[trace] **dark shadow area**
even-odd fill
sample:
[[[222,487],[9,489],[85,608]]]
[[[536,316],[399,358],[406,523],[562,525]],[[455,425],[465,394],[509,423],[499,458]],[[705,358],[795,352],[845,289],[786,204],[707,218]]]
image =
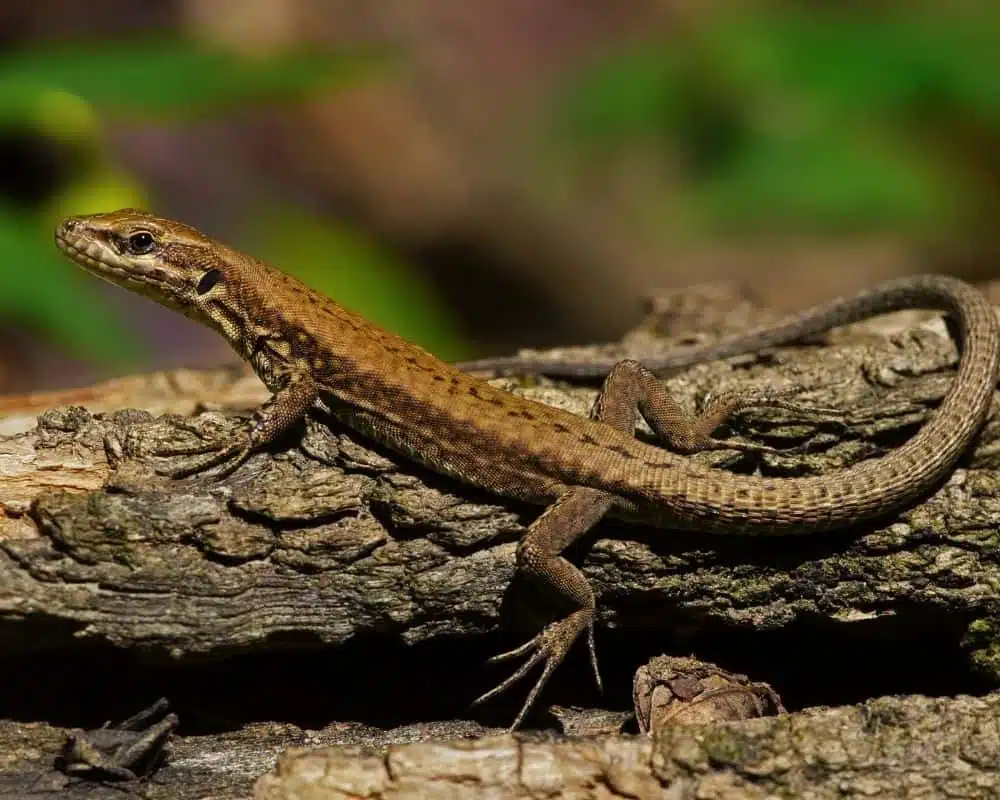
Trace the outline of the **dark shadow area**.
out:
[[[356,721],[384,729],[425,720],[472,718],[487,725],[507,726],[514,717],[537,672],[503,696],[474,711],[468,703],[516,670],[517,662],[487,666],[486,658],[521,644],[531,633],[499,635],[410,646],[387,636],[363,636],[335,650],[304,641],[272,641],[270,652],[233,654],[224,658],[173,660],[161,653],[125,651],[101,644],[5,657],[3,674],[6,691],[0,695],[0,718],[86,728],[124,719],[163,695],[180,718],[183,735],[218,733],[259,721],[288,722],[307,728],[320,728],[334,721]],[[807,618],[780,631],[756,632],[706,624],[694,635],[682,639],[665,629],[599,630],[596,639],[606,694],[597,694],[583,643],[577,645],[546,691],[531,724],[546,724],[545,707],[554,704],[630,709],[634,670],[655,654],[692,655],[773,686],[791,712],[808,706],[858,703],[881,695],[915,693],[936,696],[985,693],[994,686],[970,670],[960,643],[966,624],[924,608],[869,622],[835,624]]]
[[[996,688],[995,684],[969,666],[967,651],[960,645],[967,628],[966,622],[928,608],[913,608],[877,620],[838,624],[822,619],[803,618],[778,631],[757,631],[727,627],[707,622],[696,634],[682,638],[651,630],[628,629],[602,632],[597,642],[606,684],[606,705],[623,709],[631,705],[631,684],[634,667],[659,654],[690,655],[730,671],[747,675],[753,681],[770,683],[790,712],[810,707],[854,704],[885,695],[916,694],[931,696],[982,695]],[[626,652],[635,662],[626,664]]]

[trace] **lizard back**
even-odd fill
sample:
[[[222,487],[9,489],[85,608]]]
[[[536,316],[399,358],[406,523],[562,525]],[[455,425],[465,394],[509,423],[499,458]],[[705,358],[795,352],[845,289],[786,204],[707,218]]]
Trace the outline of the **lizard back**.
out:
[[[440,472],[501,495],[547,504],[572,486],[590,487],[615,494],[617,510],[662,526],[724,532],[782,534],[825,530],[890,512],[933,488],[948,472],[982,427],[990,407],[1000,362],[1000,332],[992,307],[981,293],[958,279],[935,275],[902,278],[814,308],[771,327],[660,362],[677,365],[732,355],[790,341],[881,313],[917,306],[943,310],[956,318],[962,350],[955,380],[931,420],[909,441],[884,456],[832,474],[803,478],[768,478],[708,468],[601,423],[506,392],[441,361],[423,349],[375,325],[273,267],[202,235],[193,228],[139,211],[127,210],[67,220],[56,233],[59,246],[74,260],[101,277],[140,292],[218,330],[275,393],[294,375],[307,375],[334,416],[383,445]],[[128,252],[124,242],[154,233],[158,243],[154,259]]]
[[[724,532],[802,533],[833,528],[886,513],[921,496],[941,480],[967,448],[986,419],[1000,367],[1000,332],[993,309],[981,293],[958,279],[935,275],[908,277],[817,308],[772,327],[708,347],[709,357],[724,357],[769,346],[882,313],[913,307],[938,308],[955,316],[962,352],[955,380],[932,418],[904,446],[836,473],[806,478],[767,478],[710,468],[570,412],[523,398],[470,376],[281,273],[282,280],[248,281],[243,292],[260,292],[252,306],[269,308],[276,329],[311,333],[291,340],[291,357],[306,362],[319,378],[331,411],[342,421],[384,445],[441,472],[500,494],[534,502],[550,502],[567,486],[580,485],[606,490],[622,498],[618,509],[662,526]],[[256,367],[263,377],[272,371],[258,355]],[[271,269],[258,262],[248,274]]]

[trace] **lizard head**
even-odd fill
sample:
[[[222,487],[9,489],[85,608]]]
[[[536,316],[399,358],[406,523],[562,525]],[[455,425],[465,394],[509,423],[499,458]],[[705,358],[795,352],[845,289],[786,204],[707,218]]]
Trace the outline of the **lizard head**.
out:
[[[223,258],[224,247],[204,236],[194,228],[135,209],[123,209],[114,212],[65,218],[56,229],[55,237],[58,247],[73,261],[98,277],[130,289],[196,318],[204,317],[211,298],[225,292],[226,279],[236,277],[227,273],[233,269],[233,261]]]

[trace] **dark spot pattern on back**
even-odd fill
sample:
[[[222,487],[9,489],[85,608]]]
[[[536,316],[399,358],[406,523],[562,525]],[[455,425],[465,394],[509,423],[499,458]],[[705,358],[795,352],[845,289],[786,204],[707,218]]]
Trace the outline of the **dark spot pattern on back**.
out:
[[[630,452],[622,445],[615,444],[613,445],[608,445],[606,449],[619,455],[627,460],[633,460],[637,457]]]

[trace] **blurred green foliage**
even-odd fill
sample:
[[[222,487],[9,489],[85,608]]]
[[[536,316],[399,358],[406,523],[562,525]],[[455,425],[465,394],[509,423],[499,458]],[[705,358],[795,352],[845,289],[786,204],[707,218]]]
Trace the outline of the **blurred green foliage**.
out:
[[[1000,150],[1000,7],[972,3],[945,10],[916,1],[889,9],[759,3],[744,12],[705,14],[672,36],[611,54],[577,75],[556,109],[559,124],[536,180],[560,180],[560,164],[582,180],[635,150],[653,157],[655,191],[630,195],[637,221],[674,236],[766,231],[898,231],[920,235],[989,229],[995,209],[987,196],[1000,182],[1000,159],[983,169],[991,150]],[[94,280],[60,260],[51,242],[52,225],[64,214],[150,205],[143,188],[113,162],[103,139],[102,119],[185,120],[221,114],[252,103],[286,103],[366,79],[384,60],[364,55],[309,51],[250,57],[182,39],[157,38],[37,45],[0,55],[0,130],[27,130],[59,146],[74,163],[73,177],[38,209],[0,201],[0,316],[34,328],[69,350],[90,358],[132,366],[143,344],[124,332]],[[289,208],[269,208],[247,223],[246,232],[258,251],[323,291],[449,358],[465,356],[447,315],[427,288],[415,284],[406,266],[354,232]]]
[[[250,57],[178,39],[127,40],[39,45],[0,56],[0,129],[23,131],[46,138],[74,161],[74,177],[40,208],[22,208],[0,200],[0,317],[32,328],[74,354],[123,367],[133,367],[144,352],[143,344],[124,330],[96,281],[61,259],[52,243],[52,227],[64,214],[103,211],[126,206],[149,207],[144,190],[113,164],[104,147],[100,119],[179,120],[215,115],[252,103],[293,102],[312,93],[327,92],[369,75],[379,62],[370,56],[299,50],[288,54]],[[247,231],[257,235],[265,254],[328,294],[354,302],[364,312],[445,355],[460,355],[448,316],[427,290],[413,284],[406,269],[356,234],[326,227],[290,209],[271,209],[265,217],[247,222]]]
[[[59,263],[52,240],[52,226],[23,211],[0,205],[0,256],[4,262],[0,269],[0,317],[37,330],[49,337],[68,352],[125,363],[136,359],[142,351],[133,339],[124,335],[100,295],[78,270],[67,269],[68,263]]]
[[[995,144],[1000,143],[1000,7],[985,5],[921,13],[914,8],[806,10],[785,6],[704,20],[669,41],[656,41],[612,55],[578,76],[559,112],[563,140],[574,141],[583,159],[619,152],[631,142],[669,153],[680,166],[681,199],[691,216],[684,221],[706,232],[788,229],[942,231],[975,219],[980,196],[962,154],[948,150],[952,135],[974,131]]]
[[[327,292],[346,307],[361,311],[366,318],[422,345],[440,357],[457,359],[463,356],[458,328],[451,323],[447,309],[407,267],[354,229],[287,209],[265,209],[260,220],[252,221],[248,227],[251,250],[258,256],[276,263],[314,288],[336,287]]]
[[[334,83],[352,80],[371,65],[368,58],[303,48],[294,52],[262,56],[241,54],[213,48],[192,40],[157,38],[132,38],[120,41],[46,43],[5,54],[0,60],[0,117],[19,116],[47,92],[58,88],[112,113],[175,118],[218,112],[248,102],[293,100],[320,87],[328,91]]]

